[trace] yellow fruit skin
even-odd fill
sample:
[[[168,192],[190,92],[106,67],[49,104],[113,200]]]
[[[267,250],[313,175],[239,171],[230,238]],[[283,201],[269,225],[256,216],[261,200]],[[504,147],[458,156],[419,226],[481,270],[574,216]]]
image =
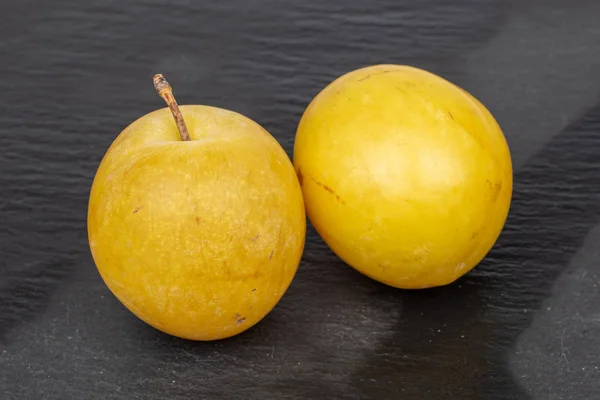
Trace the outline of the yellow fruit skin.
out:
[[[331,83],[314,98],[304,113],[297,131],[293,160],[302,187],[308,218],[326,243],[342,260],[360,272],[378,281],[394,287],[412,289],[447,285],[468,272],[485,257],[499,236],[509,211],[513,184],[511,156],[504,135],[490,112],[474,97],[441,77],[417,68],[399,65],[375,65],[347,73]]]
[[[253,326],[272,310],[286,291],[297,271],[305,241],[306,219],[301,190],[291,161],[277,141],[257,123],[235,112],[206,106],[180,106],[192,141],[181,141],[177,128],[168,108],[149,113],[128,126],[116,139],[101,162],[93,183],[89,200],[88,229],[90,248],[98,270],[109,289],[131,312],[150,325],[168,334],[191,340],[215,340],[233,336]]]

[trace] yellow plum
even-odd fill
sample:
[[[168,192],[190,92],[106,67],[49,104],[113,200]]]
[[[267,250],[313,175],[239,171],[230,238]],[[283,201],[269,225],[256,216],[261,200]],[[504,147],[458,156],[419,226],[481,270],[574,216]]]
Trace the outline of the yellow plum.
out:
[[[119,301],[136,316],[155,328],[171,335],[194,340],[214,340],[234,336],[255,325],[274,308],[286,291],[297,271],[305,241],[306,219],[301,190],[291,161],[277,141],[257,123],[233,111],[202,105],[178,106],[164,77],[156,75],[155,86],[170,107],[152,112],[138,119],[121,132],[106,153],[96,173],[89,198],[88,225],[89,242],[94,261],[103,280]]]
[[[418,68],[400,65],[374,65],[349,72],[333,81],[312,100],[303,115],[297,130],[293,161],[301,184],[308,217],[327,245],[346,263],[360,272],[387,285],[408,289],[425,288],[449,284],[475,267],[492,248],[503,228],[510,207],[513,183],[511,156],[505,136],[487,108],[473,96],[440,76]]]

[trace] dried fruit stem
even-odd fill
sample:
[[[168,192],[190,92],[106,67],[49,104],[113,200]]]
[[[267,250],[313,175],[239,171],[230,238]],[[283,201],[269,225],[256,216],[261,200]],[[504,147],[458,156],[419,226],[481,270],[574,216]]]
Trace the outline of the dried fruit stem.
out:
[[[156,74],[153,78],[154,86],[160,96],[164,99],[168,106],[176,122],[182,141],[190,141],[191,139],[181,112],[175,99],[173,95],[171,86],[167,81],[162,74]]]

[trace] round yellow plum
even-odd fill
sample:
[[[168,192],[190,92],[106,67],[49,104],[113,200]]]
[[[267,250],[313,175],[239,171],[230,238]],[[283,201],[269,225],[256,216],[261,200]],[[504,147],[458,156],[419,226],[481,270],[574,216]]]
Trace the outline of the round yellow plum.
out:
[[[473,96],[440,76],[418,68],[401,65],[374,65],[349,72],[333,81],[314,98],[304,112],[296,133],[293,162],[301,184],[308,218],[328,246],[347,264],[370,278],[397,288],[414,289],[447,285],[467,273],[482,260],[493,246],[502,230],[510,207],[513,183],[511,155],[505,137],[498,124],[486,107]]]
[[[257,123],[235,112],[210,106],[189,105],[178,108],[174,100],[168,105],[173,106],[179,119],[174,120],[169,108],[154,111],[133,122],[115,140],[104,157],[97,171],[90,194],[88,216],[88,230],[91,252],[102,279],[122,304],[143,321],[168,334],[191,340],[214,340],[234,336],[255,325],[276,306],[295,276],[305,243],[306,219],[301,190],[291,161],[277,141]],[[178,131],[178,124],[184,120],[184,132]]]

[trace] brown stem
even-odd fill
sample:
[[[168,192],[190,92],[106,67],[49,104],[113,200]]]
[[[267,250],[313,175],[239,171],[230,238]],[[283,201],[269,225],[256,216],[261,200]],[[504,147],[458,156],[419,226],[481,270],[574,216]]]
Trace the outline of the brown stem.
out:
[[[156,74],[153,78],[154,86],[158,93],[165,101],[169,107],[175,120],[182,140],[185,141],[190,141],[191,139],[181,112],[175,99],[172,93],[172,89],[170,85],[167,81],[162,74]]]

